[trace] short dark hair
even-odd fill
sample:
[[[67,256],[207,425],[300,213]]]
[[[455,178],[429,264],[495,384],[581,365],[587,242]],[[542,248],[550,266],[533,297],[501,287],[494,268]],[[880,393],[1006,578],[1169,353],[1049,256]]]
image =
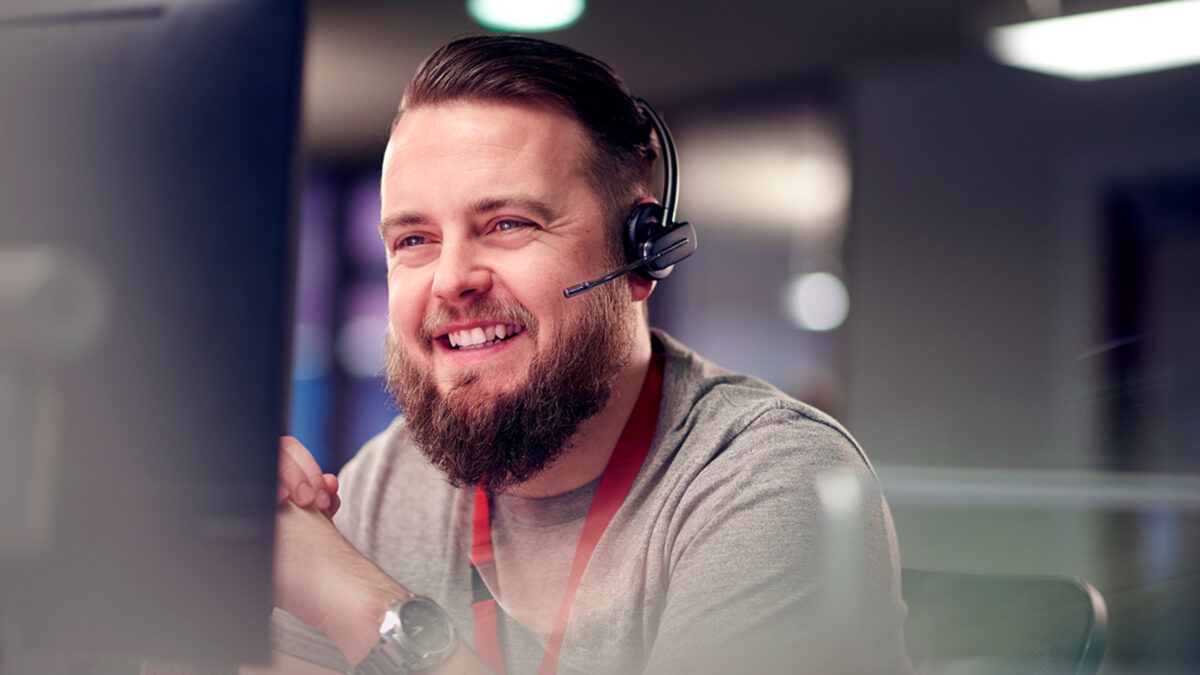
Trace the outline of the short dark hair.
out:
[[[424,60],[408,84],[399,107],[396,121],[409,109],[455,101],[479,101],[550,104],[571,115],[584,127],[594,145],[585,170],[608,219],[618,230],[637,200],[650,195],[651,173],[656,152],[651,123],[618,75],[606,63],[562,45],[529,37],[509,35],[478,35],[459,38],[445,45]],[[621,251],[619,234],[616,251]]]

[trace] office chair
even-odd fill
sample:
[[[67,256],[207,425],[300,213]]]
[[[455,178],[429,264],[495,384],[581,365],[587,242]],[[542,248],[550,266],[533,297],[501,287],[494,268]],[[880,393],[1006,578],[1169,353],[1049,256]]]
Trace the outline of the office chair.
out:
[[[907,569],[902,570],[902,593],[910,611],[905,623],[906,646],[917,673],[925,675],[1089,675],[1096,673],[1104,651],[1107,627],[1107,607],[1102,595],[1087,582],[1070,577],[977,575]]]

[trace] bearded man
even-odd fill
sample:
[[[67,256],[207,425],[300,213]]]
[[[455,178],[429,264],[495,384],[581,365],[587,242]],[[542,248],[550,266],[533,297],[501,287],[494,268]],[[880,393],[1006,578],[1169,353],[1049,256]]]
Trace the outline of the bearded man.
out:
[[[292,438],[284,442],[278,527],[274,667],[285,672],[547,672],[905,672],[898,554],[890,515],[878,492],[866,491],[853,524],[861,539],[848,580],[856,598],[852,621],[836,621],[827,601],[820,476],[834,470],[875,481],[860,447],[835,420],[753,378],[722,371],[650,325],[645,303],[656,285],[655,275],[625,275],[577,297],[564,297],[564,288],[607,274],[644,254],[626,243],[629,220],[669,227],[675,224],[655,206],[651,170],[665,130],[605,64],[568,48],[525,37],[493,36],[457,39],[426,59],[406,89],[382,164],[381,225],[389,281],[387,384],[405,413],[354,457],[337,480],[322,477],[306,451]]]

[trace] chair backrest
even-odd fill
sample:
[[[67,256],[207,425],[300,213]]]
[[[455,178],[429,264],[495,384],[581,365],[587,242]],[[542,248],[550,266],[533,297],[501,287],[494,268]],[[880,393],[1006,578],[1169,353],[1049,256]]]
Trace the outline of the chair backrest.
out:
[[[1103,597],[1093,586],[1079,579],[1056,576],[1010,576],[967,574],[907,569],[902,570],[902,593],[910,611],[905,623],[906,646],[918,674],[953,674],[1090,675],[1096,673],[1106,645],[1107,611]]]

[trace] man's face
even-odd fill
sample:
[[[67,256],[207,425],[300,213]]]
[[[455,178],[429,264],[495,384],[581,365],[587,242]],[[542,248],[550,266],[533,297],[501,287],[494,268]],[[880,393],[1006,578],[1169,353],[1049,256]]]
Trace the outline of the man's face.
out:
[[[471,102],[418,108],[406,112],[394,129],[383,163],[381,228],[388,259],[390,344],[389,382],[405,391],[401,398],[410,413],[442,417],[429,432],[428,444],[468,444],[466,436],[442,437],[446,427],[506,424],[504,416],[563,417],[565,427],[545,438],[560,446],[581,420],[569,418],[592,415],[605,401],[610,383],[628,353],[631,308],[627,284],[613,284],[576,299],[564,299],[561,289],[609,271],[613,265],[610,228],[584,172],[589,142],[580,124],[557,110],[534,106]],[[596,399],[575,411],[543,410],[557,398]],[[471,443],[504,443],[498,436],[467,433]],[[562,381],[547,389],[544,381],[563,372]],[[543,430],[527,429],[511,436],[521,438]],[[452,480],[477,480],[479,475],[454,476]],[[556,456],[559,447],[534,451]],[[533,450],[517,449],[513,455],[527,455]],[[545,399],[529,407],[530,398]]]

